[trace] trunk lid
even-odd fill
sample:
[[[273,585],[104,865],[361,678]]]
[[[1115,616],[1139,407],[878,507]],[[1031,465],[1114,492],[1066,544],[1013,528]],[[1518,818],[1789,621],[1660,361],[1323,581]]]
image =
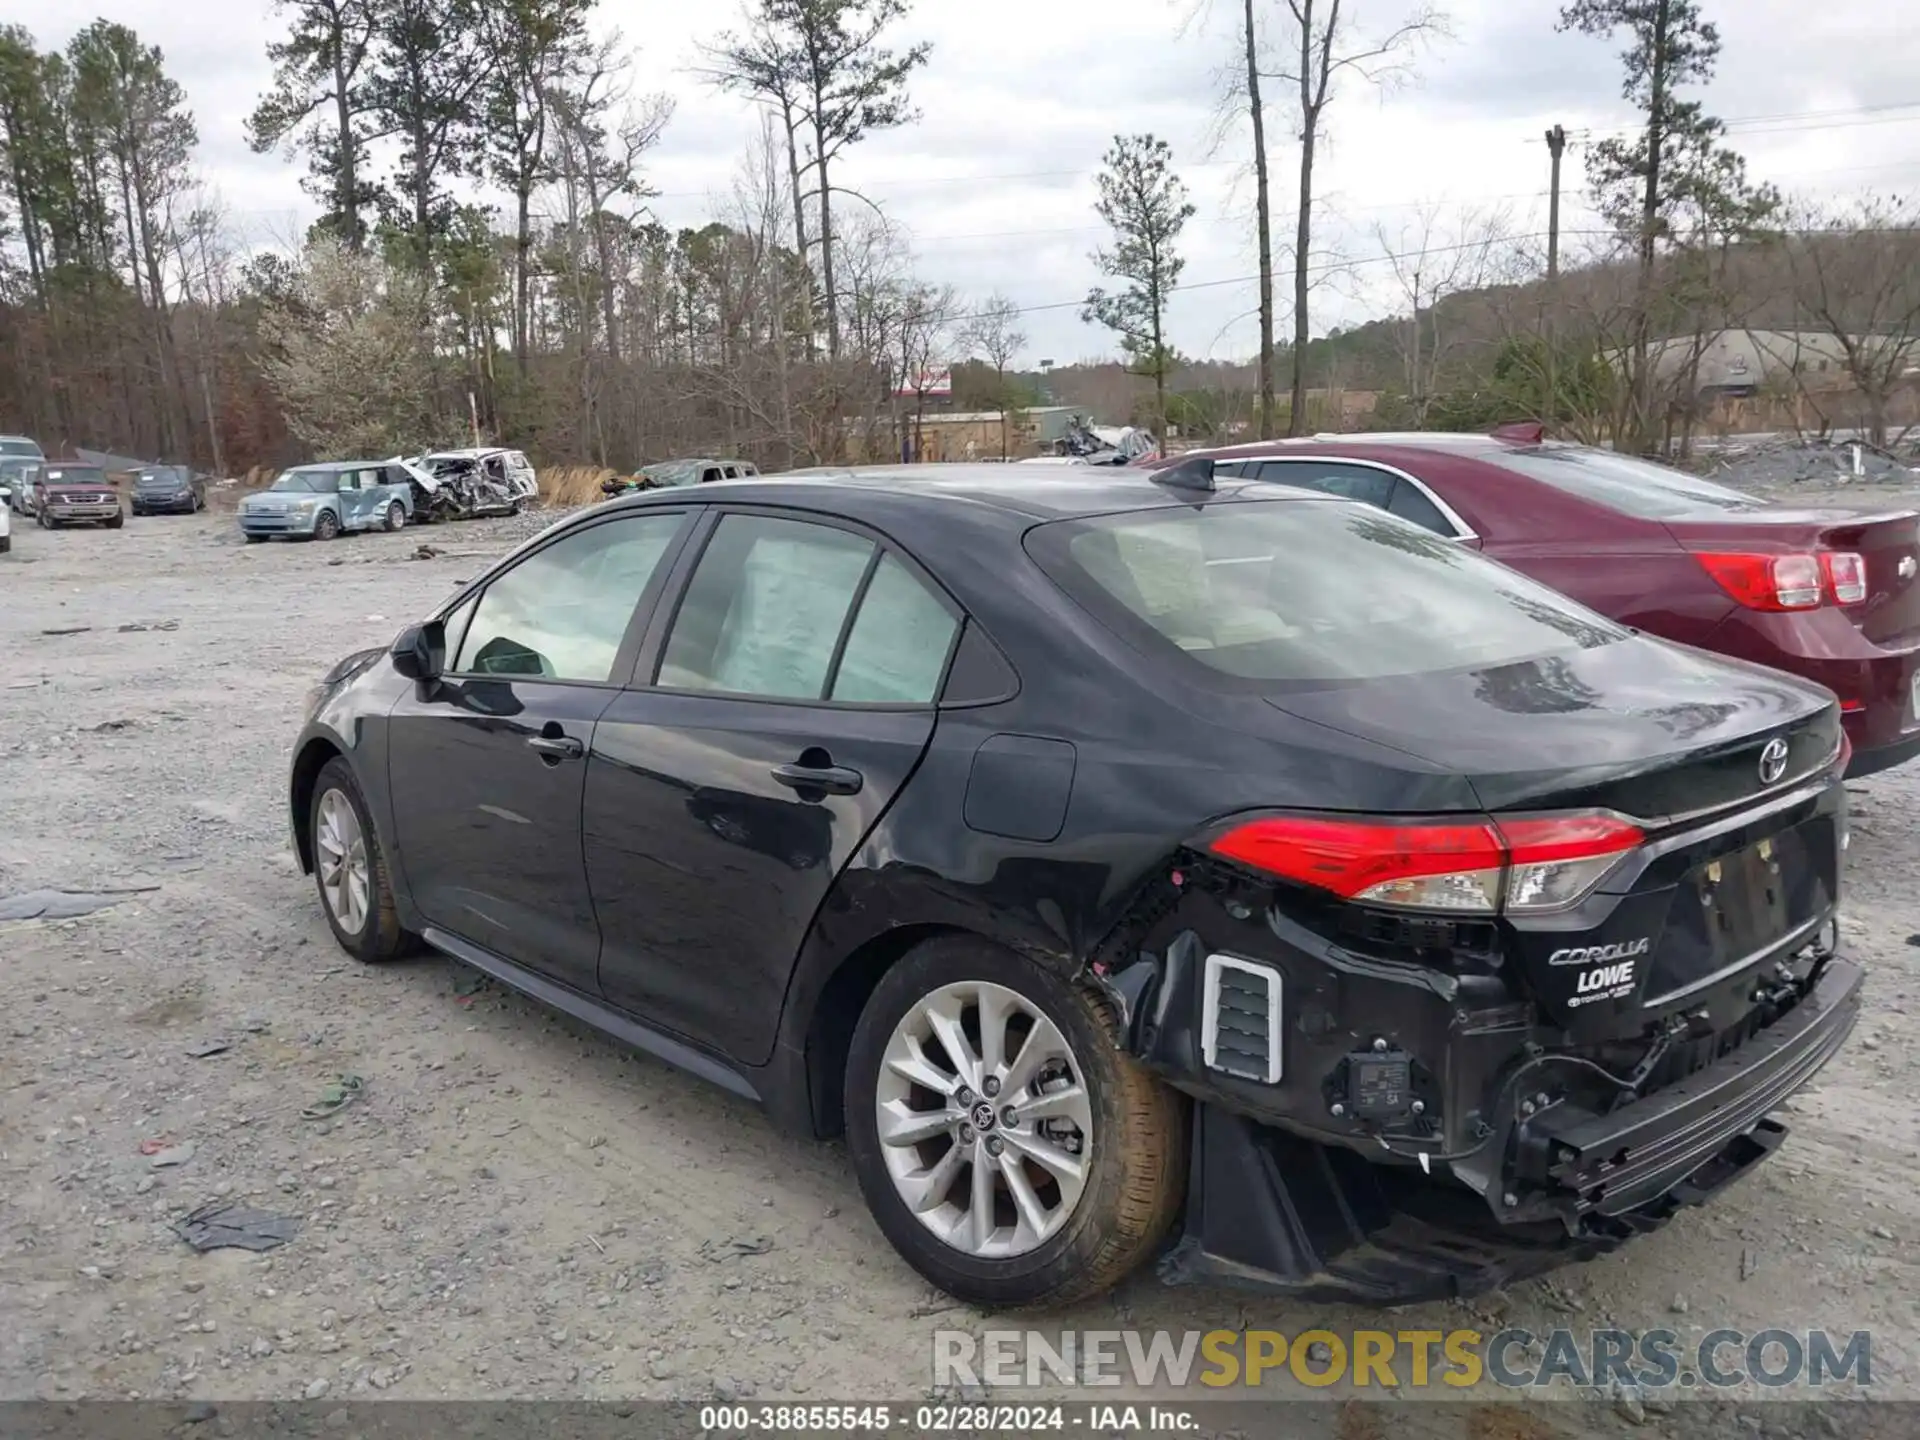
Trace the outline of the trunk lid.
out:
[[[1821,786],[1840,745],[1839,708],[1823,690],[1787,675],[1639,637],[1511,665],[1268,696],[1274,707],[1457,770],[1491,814],[1604,809],[1636,821],[1647,840],[1572,910],[1502,920],[1502,947],[1534,1001],[1576,1040],[1639,1037],[1653,1018],[1685,1009],[1718,1031],[1750,1010],[1751,971],[1803,946],[1833,914],[1838,892],[1845,795],[1837,784]]]
[[[1920,512],[1905,510],[1871,512],[1832,508],[1795,508],[1768,506],[1750,511],[1719,513],[1704,518],[1667,521],[1667,528],[1682,546],[1693,551],[1734,551],[1751,553],[1848,552],[1860,554],[1866,562],[1868,591],[1866,602],[1839,607],[1869,641],[1894,648],[1920,642]]]
[[[1777,734],[1789,744],[1788,780],[1828,761],[1838,740],[1836,704],[1824,689],[1786,674],[1638,635],[1610,644],[1495,667],[1444,671],[1267,695],[1267,703],[1287,713],[1409,753],[1465,777],[1489,812],[1600,804],[1646,820],[1735,806],[1775,787],[1760,782],[1758,752]]]

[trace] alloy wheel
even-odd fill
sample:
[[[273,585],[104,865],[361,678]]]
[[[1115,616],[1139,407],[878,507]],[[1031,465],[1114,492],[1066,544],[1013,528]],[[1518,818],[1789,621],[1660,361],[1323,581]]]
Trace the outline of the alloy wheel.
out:
[[[369,856],[364,832],[350,799],[339,789],[329,789],[319,800],[315,830],[316,859],[321,892],[331,914],[344,932],[357,936],[363,929],[370,911],[371,883]]]
[[[899,1196],[925,1228],[946,1244],[976,1258],[999,1259],[1027,1254],[1053,1237],[1068,1222],[1086,1187],[1096,1139],[1086,1073],[1058,1026],[1021,993],[986,981],[964,981],[940,987],[918,1000],[896,1024],[887,1045],[876,1088],[877,1134],[884,1163]]]

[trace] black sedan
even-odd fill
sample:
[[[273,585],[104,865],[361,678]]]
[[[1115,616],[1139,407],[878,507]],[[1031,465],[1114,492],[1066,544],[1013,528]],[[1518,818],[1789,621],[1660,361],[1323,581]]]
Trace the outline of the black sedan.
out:
[[[1165,1243],[1162,1275],[1380,1302],[1471,1292],[1616,1245],[1745,1174],[1785,1133],[1770,1114],[1834,1054],[1858,1015],[1861,969],[1836,952],[1846,753],[1834,697],[1797,679],[1642,637],[1471,551],[1361,504],[1213,474],[1204,460],[1159,473],[970,467],[688,487],[613,500],[528,542],[385,650],[349,656],[323,680],[294,751],[289,798],[298,851],[341,946],[370,962],[424,943],[763,1106],[782,1128],[846,1139],[878,1225],[913,1267],[958,1297],[988,1305],[1054,1303],[1108,1286]]]
[[[195,514],[205,505],[205,483],[184,466],[159,466],[141,470],[134,475],[131,499],[132,513],[137,517],[166,513]]]

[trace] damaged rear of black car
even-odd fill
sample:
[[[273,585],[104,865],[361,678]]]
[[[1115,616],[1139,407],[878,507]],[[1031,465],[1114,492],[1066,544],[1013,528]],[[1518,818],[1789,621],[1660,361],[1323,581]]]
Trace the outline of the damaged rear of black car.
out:
[[[1839,1049],[1859,1014],[1862,969],[1839,950],[1847,752],[1835,696],[1798,678],[1641,636],[1456,543],[1364,505],[1252,481],[1218,483],[1204,461],[1161,472],[968,465],[664,489],[595,505],[523,546],[380,654],[348,658],[314,693],[289,778],[289,816],[337,940],[364,961],[423,942],[764,1106],[781,1127],[846,1143],[879,1230],[930,1282],[981,1306],[1060,1304],[1105,1288],[1154,1255],[1164,1276],[1376,1304],[1473,1293],[1614,1247],[1739,1179],[1782,1142],[1775,1111]]]
[[[1243,793],[1293,796],[1284,806],[1236,809],[1193,833],[1092,964],[1123,1010],[1125,1046],[1197,1100],[1184,1236],[1162,1262],[1162,1274],[1379,1303],[1470,1293],[1610,1248],[1709,1197],[1770,1153],[1786,1132],[1770,1114],[1837,1051],[1857,1018],[1863,971],[1837,953],[1841,864],[1847,841],[1844,740],[1832,697],[1791,677],[1641,638],[1453,545],[1394,526],[1363,537],[1407,552],[1395,575],[1374,575],[1359,546],[1288,553],[1289,528],[1218,506],[1177,517],[1115,517],[1037,531],[1028,546],[1060,583],[1124,639],[1167,664],[1182,707],[1214,710],[1281,743],[1250,766]]]

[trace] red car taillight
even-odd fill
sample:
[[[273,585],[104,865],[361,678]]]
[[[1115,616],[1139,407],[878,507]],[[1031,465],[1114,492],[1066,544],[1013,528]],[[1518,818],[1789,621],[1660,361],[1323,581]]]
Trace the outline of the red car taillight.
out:
[[[1359,903],[1409,909],[1472,914],[1537,913],[1567,908],[1585,897],[1624,854],[1640,844],[1643,832],[1627,821],[1601,811],[1473,822],[1362,822],[1298,816],[1265,816],[1237,825],[1209,843],[1213,853],[1278,877],[1313,886]]]
[[[1829,599],[1840,605],[1859,604],[1868,596],[1864,557],[1842,552],[1771,554],[1733,552],[1697,552],[1695,557],[1733,599],[1750,609],[1777,612],[1817,609]]]

